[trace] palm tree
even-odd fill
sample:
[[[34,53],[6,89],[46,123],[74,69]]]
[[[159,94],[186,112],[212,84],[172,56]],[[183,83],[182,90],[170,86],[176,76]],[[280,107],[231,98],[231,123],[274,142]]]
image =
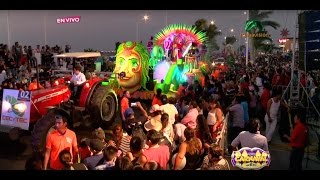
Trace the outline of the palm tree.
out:
[[[219,50],[219,47],[216,41],[216,37],[219,35],[221,35],[221,32],[220,32],[215,24],[207,23],[209,22],[205,19],[199,19],[195,22],[194,26],[196,27],[197,31],[201,31],[206,32],[206,34],[208,38],[205,44],[207,48],[207,52],[205,58],[206,56],[206,60],[210,60],[211,57],[213,53],[213,51],[218,50]]]
[[[230,36],[226,37],[226,39],[224,45],[229,44],[233,45],[237,40],[235,37],[236,36]]]
[[[281,26],[277,23],[277,22],[269,20],[268,21],[269,16],[274,12],[272,11],[267,11],[253,10],[249,10],[249,20],[253,20],[260,21],[264,29],[263,32],[267,32],[265,29],[265,27],[271,27],[275,29],[276,29]],[[268,44],[263,43],[269,38],[253,37],[255,38],[251,38],[251,42],[252,50],[250,53],[250,58],[251,56],[253,60],[254,59],[256,52],[257,48],[258,50],[260,46],[264,46]],[[250,32],[251,33],[258,33],[257,29],[255,29]],[[271,40],[270,37],[269,39]]]

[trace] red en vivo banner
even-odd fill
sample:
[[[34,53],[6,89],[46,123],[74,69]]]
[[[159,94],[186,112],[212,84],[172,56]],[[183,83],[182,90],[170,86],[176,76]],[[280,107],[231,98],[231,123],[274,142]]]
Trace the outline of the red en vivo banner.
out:
[[[57,21],[58,24],[67,23],[79,23],[80,22],[81,16],[74,16],[72,17],[68,17],[58,18]]]

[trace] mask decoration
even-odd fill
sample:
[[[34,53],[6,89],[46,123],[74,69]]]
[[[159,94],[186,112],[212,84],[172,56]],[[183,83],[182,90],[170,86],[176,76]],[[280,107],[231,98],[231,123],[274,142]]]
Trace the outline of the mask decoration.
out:
[[[116,65],[114,71],[114,73],[119,84],[123,90],[127,90],[131,93],[135,92],[142,87],[142,88],[146,89],[146,83],[149,79],[148,73],[149,69],[148,60],[149,62],[149,55],[147,49],[140,43],[128,41],[119,45],[116,56]]]

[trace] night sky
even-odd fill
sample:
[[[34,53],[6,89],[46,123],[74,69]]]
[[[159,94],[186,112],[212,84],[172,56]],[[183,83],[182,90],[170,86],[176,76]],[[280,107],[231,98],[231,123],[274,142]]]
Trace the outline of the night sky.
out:
[[[136,40],[137,28],[138,23],[139,42],[141,40],[147,45],[149,38],[157,33],[168,24],[181,23],[192,25],[197,19],[204,18],[209,22],[214,21],[218,28],[222,30],[223,34],[217,39],[220,46],[223,41],[225,36],[235,35],[239,40],[239,34],[244,32],[244,24],[246,20],[245,10],[152,10],[148,11],[144,10],[139,11],[135,10],[55,10],[48,11],[39,10],[23,10],[11,11],[0,10],[0,42],[8,44],[7,16],[9,11],[9,22],[10,42],[11,46],[15,41],[19,41],[23,45],[30,45],[34,47],[36,44],[45,45],[45,28],[47,36],[47,44],[51,46],[57,45],[64,46],[69,43],[72,47],[72,51],[82,51],[86,48],[92,48],[98,50],[115,50],[115,42],[120,41]],[[282,26],[277,30],[267,29],[271,34],[273,39],[277,42],[280,36],[281,29],[286,28],[289,30],[289,37],[293,36],[295,29],[297,10],[274,10],[274,14],[270,16],[270,20],[275,20]],[[80,23],[57,24],[56,18],[70,17],[71,16],[81,16]],[[142,17],[146,14],[149,15],[149,20],[145,22]],[[245,39],[241,38],[240,43],[244,45]],[[233,27],[234,33],[229,32]],[[237,41],[236,46],[240,45]]]

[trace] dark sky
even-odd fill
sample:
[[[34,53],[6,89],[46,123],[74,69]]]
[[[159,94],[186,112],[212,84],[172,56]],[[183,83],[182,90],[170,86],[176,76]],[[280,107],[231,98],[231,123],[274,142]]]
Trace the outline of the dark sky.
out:
[[[0,10],[0,43],[8,43],[7,16],[9,11],[10,44],[12,45],[15,41],[19,41],[23,45],[29,45],[34,46],[37,44],[43,45],[45,42],[45,28],[47,33],[47,44],[52,46],[57,44],[63,46],[69,43],[72,47],[72,51],[83,51],[84,48],[91,48],[99,50],[114,50],[115,46],[115,42],[120,41],[136,40],[137,26],[138,22],[138,28],[139,40],[146,44],[150,37],[157,33],[168,24],[181,23],[192,25],[197,19],[204,18],[209,21],[213,20],[219,29],[222,29],[223,35],[218,38],[219,45],[221,44],[225,36],[231,34],[230,29],[234,29],[234,35],[239,36],[239,34],[244,32],[244,24],[246,19],[245,10],[152,10],[148,11],[144,10],[139,11],[131,10],[69,10],[50,10],[52,11],[28,10],[11,11]],[[278,30],[268,29],[275,41],[278,41],[280,34],[280,30],[284,28],[288,28],[290,36],[293,36],[295,29],[297,10],[274,10],[274,14],[269,18],[278,22],[281,26]],[[80,23],[57,24],[55,19],[70,16],[81,16]],[[145,23],[143,17],[146,13],[151,18]],[[242,37],[239,43],[244,44],[244,40]],[[46,29],[44,24],[46,18]]]

